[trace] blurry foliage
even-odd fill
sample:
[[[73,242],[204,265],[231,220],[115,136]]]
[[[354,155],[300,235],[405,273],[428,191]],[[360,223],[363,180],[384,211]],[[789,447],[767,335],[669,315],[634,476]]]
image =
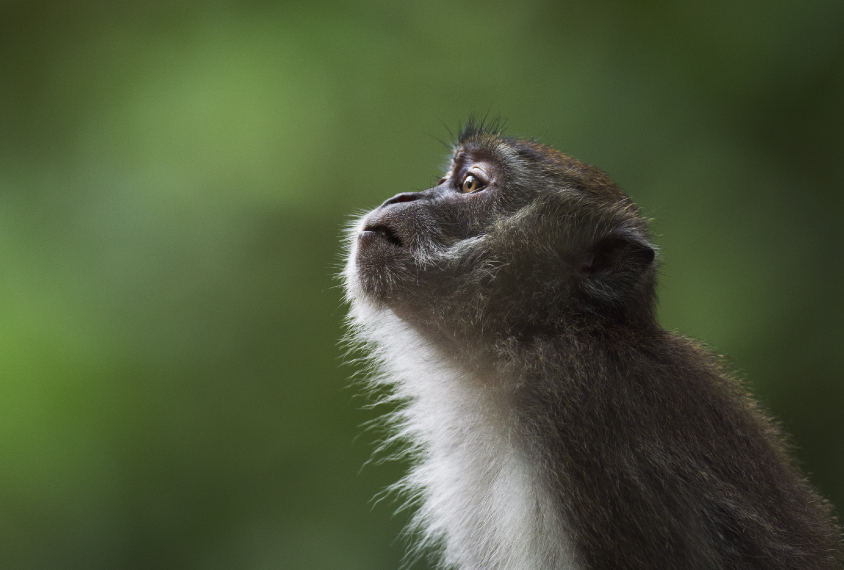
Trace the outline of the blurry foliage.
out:
[[[372,207],[396,192],[425,188],[439,177],[446,150],[439,143],[473,110],[508,117],[511,133],[537,138],[609,171],[653,219],[663,262],[660,311],[665,325],[701,339],[728,356],[791,434],[812,481],[839,506],[844,504],[844,255],[844,160],[844,3],[838,1],[776,2],[443,2],[103,2],[8,0],[0,5],[0,260],[0,565],[4,568],[152,568],[396,569],[404,547],[394,538],[406,517],[381,503],[370,511],[370,498],[402,471],[398,465],[359,468],[370,454],[373,434],[353,440],[359,424],[374,416],[345,386],[355,367],[342,366],[342,300],[334,275],[341,263],[342,228],[355,210]]]

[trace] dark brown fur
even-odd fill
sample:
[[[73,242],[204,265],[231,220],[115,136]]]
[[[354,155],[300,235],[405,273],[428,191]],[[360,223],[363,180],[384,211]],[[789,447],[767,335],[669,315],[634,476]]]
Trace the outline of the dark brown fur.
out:
[[[460,135],[448,177],[437,187],[418,194],[399,194],[363,219],[360,228],[372,230],[355,235],[346,283],[353,301],[392,312],[434,347],[435,353],[487,387],[501,405],[507,429],[544,488],[549,490],[574,550],[570,560],[579,570],[653,569],[803,570],[840,568],[841,539],[827,503],[816,494],[791,459],[781,433],[713,354],[691,341],[661,329],[655,317],[655,255],[644,217],[606,174],[538,143],[502,137],[497,128],[471,122]],[[467,165],[482,163],[495,173],[485,193],[459,194],[460,174]],[[451,560],[470,560],[474,546],[459,544]],[[402,397],[416,399],[412,384]],[[360,327],[378,327],[357,316]],[[388,346],[392,339],[367,341]],[[482,520],[476,534],[485,532]]]
[[[536,382],[526,382],[519,395],[528,445],[550,465],[567,467],[548,471],[551,485],[557,490],[587,568],[784,569],[837,568],[839,534],[831,523],[828,504],[817,496],[790,460],[777,429],[763,416],[738,382],[725,373],[712,355],[690,341],[656,328],[584,323],[554,338],[537,338],[522,347],[510,347],[522,361],[534,366]],[[566,380],[562,382],[542,381],[551,378]]]

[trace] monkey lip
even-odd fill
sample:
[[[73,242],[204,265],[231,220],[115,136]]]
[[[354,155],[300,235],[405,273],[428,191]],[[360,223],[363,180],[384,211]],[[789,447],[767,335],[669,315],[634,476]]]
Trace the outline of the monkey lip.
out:
[[[401,240],[392,229],[382,224],[377,224],[375,225],[367,225],[359,235],[359,239],[363,239],[374,238],[384,240],[397,247],[402,247],[403,245]]]

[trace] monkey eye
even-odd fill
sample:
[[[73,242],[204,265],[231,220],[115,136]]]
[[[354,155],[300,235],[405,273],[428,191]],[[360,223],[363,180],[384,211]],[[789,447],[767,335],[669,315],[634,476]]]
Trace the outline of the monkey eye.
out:
[[[475,175],[471,174],[467,174],[463,180],[462,187],[462,192],[467,193],[474,192],[484,187],[485,185],[483,181]]]

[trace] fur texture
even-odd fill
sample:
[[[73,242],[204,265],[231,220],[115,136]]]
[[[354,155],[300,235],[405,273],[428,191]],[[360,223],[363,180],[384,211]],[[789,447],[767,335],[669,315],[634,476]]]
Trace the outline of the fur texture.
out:
[[[438,187],[419,193],[397,195],[359,220],[349,233],[349,252],[344,278],[350,310],[350,338],[371,356],[373,384],[402,404],[390,420],[394,436],[415,459],[415,467],[398,486],[418,508],[412,525],[420,539],[417,548],[439,552],[442,567],[479,570],[576,569],[839,569],[841,539],[826,502],[816,495],[791,461],[780,433],[712,354],[690,341],[660,329],[654,316],[656,259],[645,222],[634,205],[603,172],[534,142],[502,137],[497,126],[470,123],[461,133],[448,171]],[[467,175],[483,182],[480,191],[460,192]]]

